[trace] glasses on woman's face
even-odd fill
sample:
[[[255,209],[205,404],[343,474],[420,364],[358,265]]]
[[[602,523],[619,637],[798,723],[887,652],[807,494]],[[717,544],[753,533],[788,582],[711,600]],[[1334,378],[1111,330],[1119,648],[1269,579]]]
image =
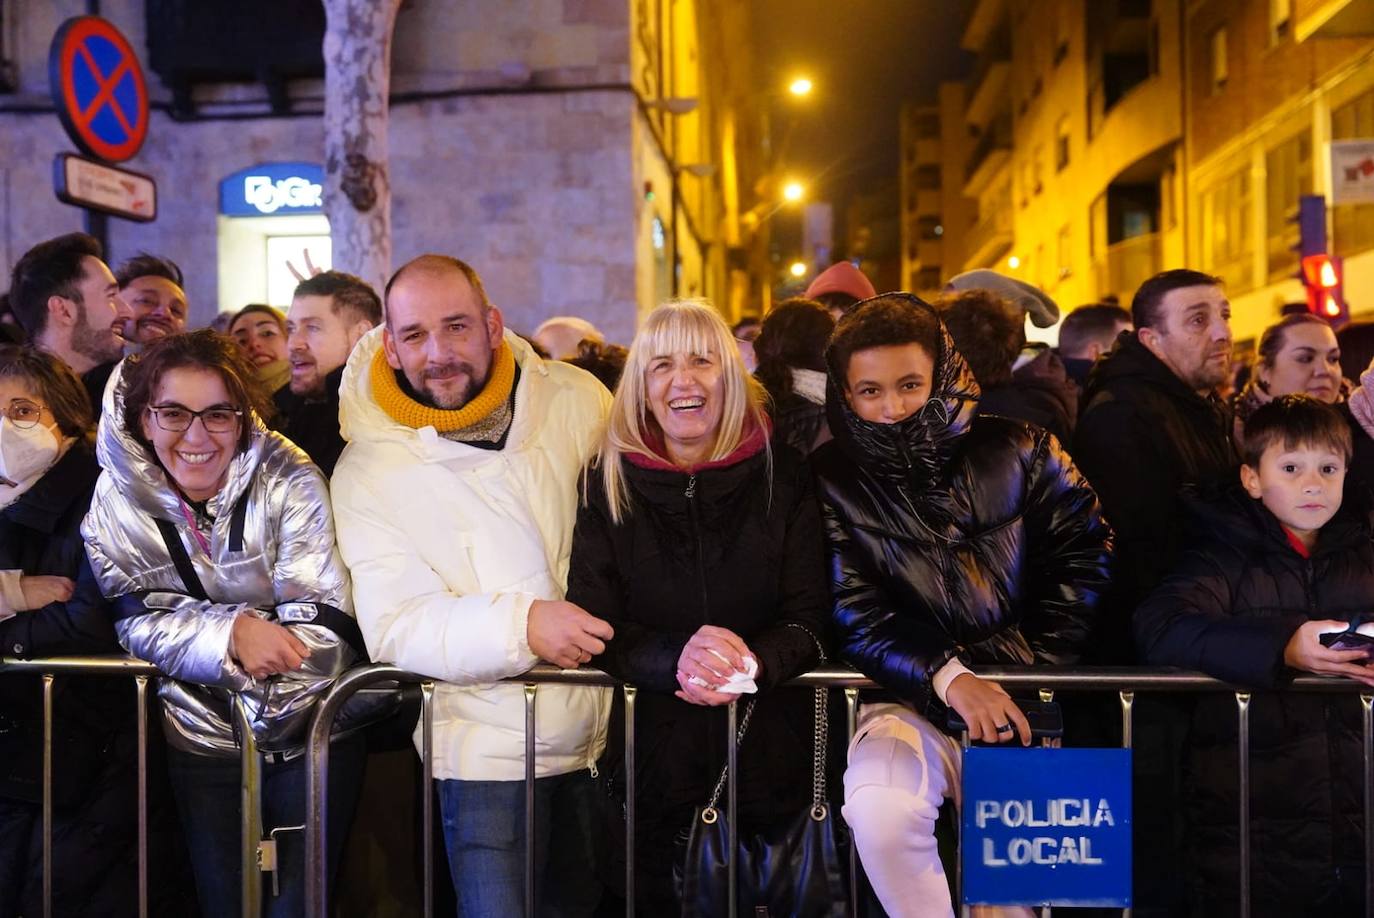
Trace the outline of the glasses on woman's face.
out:
[[[184,432],[188,430],[195,419],[199,418],[206,432],[211,433],[225,433],[235,431],[242,413],[240,410],[216,405],[197,412],[183,406],[174,405],[148,406],[149,413],[153,416],[158,427],[167,432]]]
[[[4,415],[16,427],[20,429],[30,429],[41,423],[44,407],[26,399],[18,398],[11,401],[9,405],[4,408]]]

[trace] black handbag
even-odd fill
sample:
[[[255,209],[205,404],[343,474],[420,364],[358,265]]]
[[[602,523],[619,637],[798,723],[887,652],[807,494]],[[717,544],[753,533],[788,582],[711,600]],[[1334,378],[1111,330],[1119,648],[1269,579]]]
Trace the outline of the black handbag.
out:
[[[827,712],[828,690],[817,687],[815,697],[812,798],[808,807],[793,819],[750,837],[737,837],[737,895],[738,915],[811,918],[841,918],[849,913],[847,859],[841,851],[842,830],[838,829],[826,793],[828,725]],[[717,807],[729,773],[726,765],[707,804],[695,812],[675,868],[677,891],[684,918],[717,918],[728,914],[728,828],[725,812]],[[756,699],[750,699],[734,742],[741,743],[753,713]]]

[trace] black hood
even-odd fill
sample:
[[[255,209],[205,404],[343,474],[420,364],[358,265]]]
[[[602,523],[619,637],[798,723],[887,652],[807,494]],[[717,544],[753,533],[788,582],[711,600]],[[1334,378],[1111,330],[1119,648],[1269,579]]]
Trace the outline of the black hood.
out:
[[[884,299],[900,298],[933,315],[940,326],[940,352],[936,357],[931,397],[916,414],[896,424],[880,424],[864,420],[853,411],[844,395],[844,383],[829,372],[827,392],[827,416],[833,435],[849,458],[876,477],[923,487],[938,481],[959,440],[966,434],[977,412],[980,390],[968,365],[956,349],[935,308],[913,294],[883,294]]]

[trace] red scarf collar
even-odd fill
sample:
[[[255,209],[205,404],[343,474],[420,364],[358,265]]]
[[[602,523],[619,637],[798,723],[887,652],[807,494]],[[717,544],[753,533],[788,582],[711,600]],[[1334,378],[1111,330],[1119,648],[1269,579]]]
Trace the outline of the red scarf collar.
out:
[[[760,426],[751,424],[740,443],[731,454],[721,459],[684,467],[679,466],[666,459],[666,450],[661,432],[656,427],[643,431],[643,440],[653,452],[652,456],[641,453],[625,453],[626,460],[637,467],[645,469],[695,474],[704,470],[724,468],[732,466],[756,455],[764,450],[769,434],[768,425]]]

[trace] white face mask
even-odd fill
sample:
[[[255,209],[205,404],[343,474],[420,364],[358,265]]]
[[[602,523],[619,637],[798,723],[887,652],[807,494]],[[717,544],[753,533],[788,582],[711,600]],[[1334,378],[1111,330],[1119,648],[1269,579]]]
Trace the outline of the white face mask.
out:
[[[40,475],[56,462],[60,447],[59,442],[52,430],[40,423],[29,429],[18,428],[7,416],[0,419],[0,479],[0,483],[17,485]]]

